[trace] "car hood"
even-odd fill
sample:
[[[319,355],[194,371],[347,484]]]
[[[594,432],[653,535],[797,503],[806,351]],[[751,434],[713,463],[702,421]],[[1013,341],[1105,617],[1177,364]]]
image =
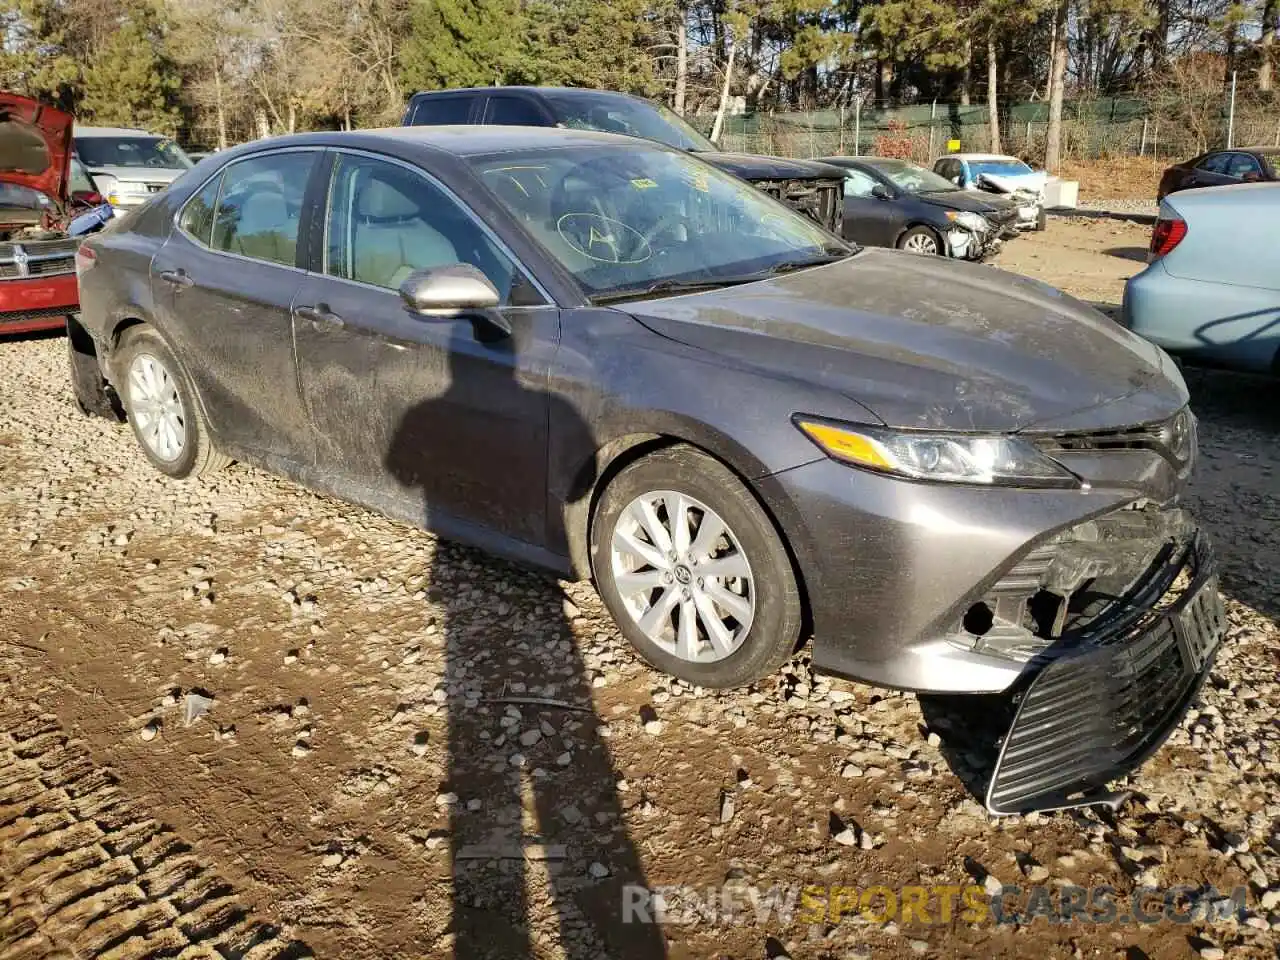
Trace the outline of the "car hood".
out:
[[[14,184],[34,189],[59,202],[65,202],[69,173],[73,119],[71,114],[29,98],[0,91],[0,182]]]
[[[734,153],[702,152],[695,155],[723,170],[749,181],[822,178],[843,181],[845,173],[841,168],[817,161]]]
[[[701,293],[636,303],[624,308],[656,334],[777,375],[795,378],[841,393],[873,411],[886,425],[909,428],[991,431],[1109,429],[1166,418],[1187,402],[1186,385],[1163,352],[1082,303],[1042,283],[989,268],[869,248],[847,260],[748,284]]]
[[[915,198],[925,203],[948,209],[985,214],[994,210],[1012,210],[1016,208],[1016,204],[1008,198],[992,194],[981,195],[974,192],[957,189],[956,190],[915,194]]]
[[[1034,171],[1025,174],[1007,175],[1000,175],[988,173],[978,173],[977,178],[980,182],[985,181],[986,185],[993,190],[1003,193],[1010,194],[1020,191],[1027,191],[1037,194],[1042,193],[1047,182],[1047,173],[1040,171]]]

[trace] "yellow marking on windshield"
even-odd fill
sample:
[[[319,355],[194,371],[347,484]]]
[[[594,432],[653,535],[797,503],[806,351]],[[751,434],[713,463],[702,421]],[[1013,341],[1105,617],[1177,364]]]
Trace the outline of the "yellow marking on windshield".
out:
[[[658,186],[657,182],[649,178],[637,178],[630,181],[634,188],[641,190],[654,188]]]

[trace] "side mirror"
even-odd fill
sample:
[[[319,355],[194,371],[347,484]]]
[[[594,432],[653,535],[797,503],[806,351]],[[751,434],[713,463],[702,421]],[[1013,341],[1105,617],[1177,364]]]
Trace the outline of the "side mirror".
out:
[[[889,200],[894,198],[891,192],[884,184],[877,183],[872,189],[871,194],[874,197],[881,200]]]
[[[458,263],[450,265],[413,271],[399,286],[399,293],[407,309],[426,318],[454,319],[464,317],[472,319],[478,339],[492,339],[497,335],[505,336],[511,333],[510,326],[497,310],[501,299],[497,289],[480,270],[469,264]]]

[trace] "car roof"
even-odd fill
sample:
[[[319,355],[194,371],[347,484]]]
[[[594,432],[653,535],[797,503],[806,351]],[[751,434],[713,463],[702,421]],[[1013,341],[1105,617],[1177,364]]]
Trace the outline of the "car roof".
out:
[[[289,135],[255,141],[227,151],[219,151],[215,156],[243,155],[255,146],[274,147],[292,144],[298,145],[367,147],[380,142],[425,147],[459,157],[477,156],[515,151],[613,145],[635,150],[640,145],[662,150],[670,149],[657,142],[640,141],[630,136],[569,128],[495,125],[425,125],[378,128],[346,132],[336,131]]]
[[[968,161],[1008,161],[1023,162],[1019,158],[1008,155],[1002,155],[987,153],[956,153],[954,154],[948,154],[938,159],[956,159]]]
[[[617,91],[588,88],[553,86],[511,85],[513,86],[452,88],[446,90],[420,91],[413,94],[411,99],[426,98],[456,94],[505,93],[515,92],[533,94],[556,94],[565,93],[579,95],[590,95],[637,100],[645,99],[634,95]]]
[[[73,130],[73,137],[143,137],[159,139],[168,139],[162,135],[156,134],[137,128],[109,127],[93,127],[76,125]]]

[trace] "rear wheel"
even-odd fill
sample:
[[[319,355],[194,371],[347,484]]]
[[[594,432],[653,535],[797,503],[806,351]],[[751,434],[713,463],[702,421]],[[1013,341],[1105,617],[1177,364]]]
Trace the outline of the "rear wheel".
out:
[[[125,331],[117,355],[115,379],[120,388],[122,402],[138,443],[150,462],[160,471],[174,478],[197,477],[225,466],[231,461],[213,448],[206,423],[201,415],[192,390],[167,344],[147,326],[134,326]]]
[[[921,255],[940,255],[943,251],[939,237],[934,231],[926,227],[913,227],[907,231],[900,237],[897,245],[899,249]]]
[[[689,683],[709,687],[729,687],[751,682],[776,670],[795,651],[801,626],[800,594],[790,559],[770,519],[745,485],[719,461],[687,445],[663,449],[625,468],[611,482],[598,503],[591,527],[592,563],[599,592],[624,635],[648,663]]]

